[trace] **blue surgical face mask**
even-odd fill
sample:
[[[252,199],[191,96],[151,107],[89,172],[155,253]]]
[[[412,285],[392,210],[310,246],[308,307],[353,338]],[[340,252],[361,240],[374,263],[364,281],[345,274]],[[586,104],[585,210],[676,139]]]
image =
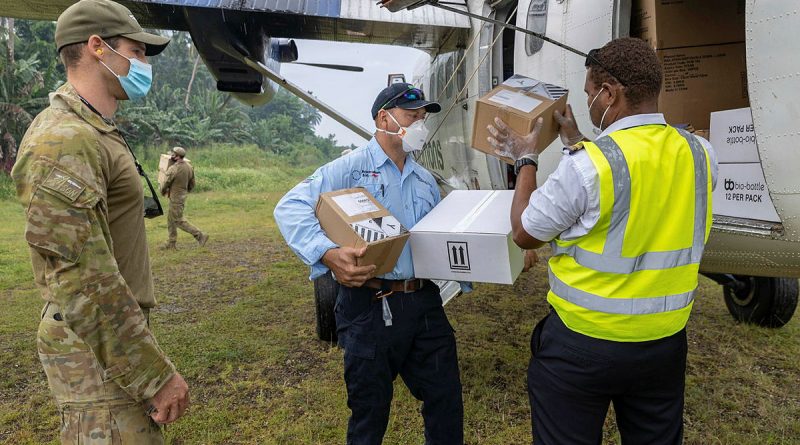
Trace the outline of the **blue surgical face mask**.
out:
[[[104,63],[100,61],[112,74],[116,76],[120,84],[130,100],[135,100],[143,98],[147,95],[152,85],[152,66],[142,62],[134,58],[127,58],[112,48],[108,44],[104,42],[113,52],[128,60],[130,64],[129,73],[125,76],[120,76],[112,70]]]

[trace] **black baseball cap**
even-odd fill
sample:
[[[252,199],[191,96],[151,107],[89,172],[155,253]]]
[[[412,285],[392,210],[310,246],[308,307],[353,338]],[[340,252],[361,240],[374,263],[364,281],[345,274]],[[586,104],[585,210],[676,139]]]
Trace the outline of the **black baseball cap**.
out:
[[[377,117],[378,113],[381,109],[401,108],[411,110],[423,108],[430,113],[437,113],[441,111],[441,106],[436,102],[425,101],[424,93],[413,85],[406,83],[395,83],[386,88],[379,93],[372,107],[372,115],[373,119]]]

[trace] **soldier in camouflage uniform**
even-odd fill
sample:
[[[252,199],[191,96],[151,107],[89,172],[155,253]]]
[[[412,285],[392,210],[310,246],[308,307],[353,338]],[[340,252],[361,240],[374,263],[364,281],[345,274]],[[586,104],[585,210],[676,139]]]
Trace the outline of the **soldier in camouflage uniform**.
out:
[[[119,100],[141,97],[149,90],[150,74],[146,56],[160,54],[170,39],[145,33],[127,8],[108,0],[82,0],[66,10],[58,19],[55,38],[59,53],[67,69],[67,82],[50,96],[50,106],[36,117],[21,142],[18,160],[12,172],[19,198],[26,210],[25,238],[30,248],[35,282],[45,302],[37,335],[38,352],[61,415],[61,440],[63,444],[163,444],[160,424],[174,422],[189,405],[188,386],[158,344],[149,328],[148,313],[155,303],[143,215],[143,188],[131,153],[111,118]]]
[[[170,203],[168,218],[168,240],[163,249],[176,249],[177,233],[177,227],[192,235],[201,246],[205,245],[209,237],[188,221],[183,215],[187,195],[192,191],[195,185],[194,171],[191,165],[184,160],[186,153],[185,149],[181,147],[174,147],[171,152],[171,164],[166,172],[166,179],[161,186],[161,194],[169,197]]]

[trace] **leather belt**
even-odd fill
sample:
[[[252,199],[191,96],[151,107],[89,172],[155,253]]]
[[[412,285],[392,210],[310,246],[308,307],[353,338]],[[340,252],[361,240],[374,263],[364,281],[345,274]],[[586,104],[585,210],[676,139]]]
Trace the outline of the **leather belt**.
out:
[[[410,293],[415,292],[423,288],[428,280],[419,279],[399,280],[389,280],[374,278],[366,281],[362,286],[387,292],[397,292]]]

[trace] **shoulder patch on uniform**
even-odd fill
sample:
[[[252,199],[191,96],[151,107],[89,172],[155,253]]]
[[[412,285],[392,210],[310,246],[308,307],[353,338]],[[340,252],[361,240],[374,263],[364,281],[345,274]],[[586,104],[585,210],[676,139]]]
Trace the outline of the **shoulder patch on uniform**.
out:
[[[84,190],[87,187],[69,174],[60,169],[55,167],[41,185],[43,187],[65,198],[70,202],[75,202]]]
[[[311,175],[301,182],[303,183],[308,183],[312,182],[320,176],[317,175]]]

